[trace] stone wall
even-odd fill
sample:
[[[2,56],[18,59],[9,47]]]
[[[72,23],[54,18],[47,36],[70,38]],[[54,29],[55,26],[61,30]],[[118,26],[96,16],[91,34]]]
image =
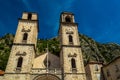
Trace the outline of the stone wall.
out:
[[[15,73],[17,74],[7,74],[4,76],[4,80],[32,80],[30,78],[30,74],[19,74]]]
[[[103,67],[103,69],[105,80],[120,80],[120,56],[118,57],[112,61],[108,64]]]
[[[14,39],[14,43],[22,43],[25,44],[23,43],[31,44],[35,44],[36,46],[38,32],[38,25],[37,21],[35,22],[27,22],[20,20],[18,24],[18,29],[17,27],[16,35]],[[23,37],[24,33],[27,33],[28,35],[27,41],[25,42],[23,41]]]
[[[86,66],[86,68],[85,66],[87,80],[101,80],[102,77],[101,72],[102,74],[101,69],[102,65],[103,67],[102,63],[96,62],[89,62]]]
[[[62,25],[62,24],[60,25],[64,27],[61,27],[62,29],[61,28],[62,32],[61,31],[62,36],[61,39],[62,37],[61,41],[62,39],[62,44],[65,45],[69,45],[69,37],[68,39],[69,34],[67,34],[71,32],[72,34],[71,35],[73,38],[73,44],[76,45],[80,45],[78,34],[77,24],[76,26],[76,24],[66,25]],[[70,26],[70,27],[69,28],[69,26]]]
[[[0,76],[0,80],[3,80],[3,77],[5,76]]]
[[[65,75],[65,80],[86,80],[86,77],[84,67],[82,55],[81,49],[78,47],[73,47],[75,48],[71,47],[64,47],[62,53],[63,51],[63,59],[64,65],[63,63],[64,71],[64,72],[66,76]],[[71,59],[74,58],[75,60],[76,65],[75,63],[76,67],[76,69],[75,67],[74,71],[71,65],[73,65],[71,63]]]
[[[16,71],[17,64],[18,60],[19,57],[23,57],[23,61],[22,66],[24,67],[21,68],[21,72],[29,72],[32,66],[34,56],[35,52],[34,54],[34,50],[33,46],[24,46],[18,45],[20,46],[17,45],[12,47],[11,54],[10,54],[7,66],[6,71],[7,73],[11,72],[9,73],[15,73]]]

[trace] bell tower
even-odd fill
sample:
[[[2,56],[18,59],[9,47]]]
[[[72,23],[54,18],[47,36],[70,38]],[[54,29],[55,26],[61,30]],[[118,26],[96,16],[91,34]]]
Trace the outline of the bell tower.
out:
[[[31,80],[30,77],[31,70],[36,51],[36,46],[38,31],[39,30],[38,27],[38,17],[36,13],[34,13],[24,12],[22,16],[23,17],[19,19],[18,26],[14,40],[13,44],[9,58],[6,69],[5,73],[4,80]]]
[[[63,12],[62,14],[61,12],[60,20],[59,35],[61,47],[60,57],[61,61],[61,65],[63,69],[63,72],[64,80],[86,80],[86,77],[84,67],[82,55],[80,44],[79,39],[78,30],[78,26],[76,22],[75,24],[74,14],[73,14],[69,12]]]

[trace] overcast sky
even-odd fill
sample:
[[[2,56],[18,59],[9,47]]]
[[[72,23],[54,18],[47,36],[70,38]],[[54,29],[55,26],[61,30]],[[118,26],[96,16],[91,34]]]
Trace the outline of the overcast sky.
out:
[[[38,38],[50,38],[54,37],[58,35],[57,32],[58,32],[59,24],[60,13],[64,11],[66,11],[71,12],[75,14],[75,20],[77,24],[78,22],[79,32],[86,35],[87,35],[92,38],[99,42],[105,43],[112,42],[119,43],[120,45],[120,0],[0,0],[0,36],[2,36],[6,34],[7,33],[11,33],[15,34],[18,22],[18,17],[19,19],[22,15],[22,12],[26,11],[31,12],[37,12],[39,16],[39,28],[40,30]]]

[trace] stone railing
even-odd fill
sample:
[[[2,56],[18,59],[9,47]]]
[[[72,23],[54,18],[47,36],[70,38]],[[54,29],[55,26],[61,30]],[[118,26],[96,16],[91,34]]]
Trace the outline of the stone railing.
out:
[[[61,72],[62,72],[60,68],[49,69],[45,68],[32,68],[32,74],[43,74],[47,73],[52,74],[61,74]]]

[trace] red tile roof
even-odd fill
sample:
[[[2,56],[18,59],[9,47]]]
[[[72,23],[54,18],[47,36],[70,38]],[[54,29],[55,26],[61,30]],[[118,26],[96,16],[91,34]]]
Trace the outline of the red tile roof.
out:
[[[0,70],[0,75],[4,75],[4,71]]]

